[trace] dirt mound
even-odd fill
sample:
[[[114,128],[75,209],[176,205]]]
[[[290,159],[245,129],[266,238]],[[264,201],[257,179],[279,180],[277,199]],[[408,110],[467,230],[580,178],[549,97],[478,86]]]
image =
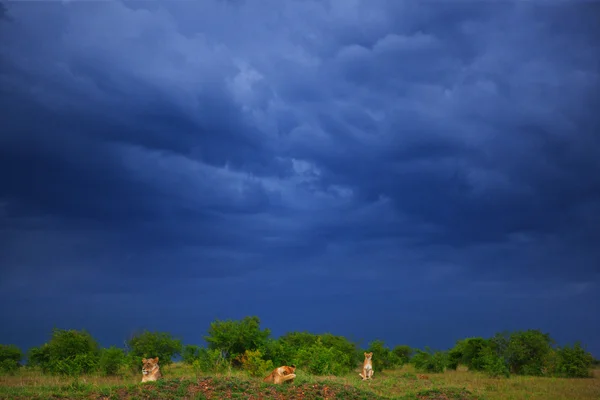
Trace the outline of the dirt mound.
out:
[[[331,400],[336,399],[359,400],[367,399],[372,400],[384,400],[385,398],[368,391],[362,390],[351,386],[334,383],[314,383],[271,385],[260,382],[231,378],[214,378],[210,377],[195,382],[187,380],[163,380],[156,383],[132,386],[115,390],[111,396],[93,395],[87,398],[96,400],[119,399],[192,399],[203,398],[208,400],[227,399],[237,399],[242,398],[250,400],[307,400],[320,399]]]

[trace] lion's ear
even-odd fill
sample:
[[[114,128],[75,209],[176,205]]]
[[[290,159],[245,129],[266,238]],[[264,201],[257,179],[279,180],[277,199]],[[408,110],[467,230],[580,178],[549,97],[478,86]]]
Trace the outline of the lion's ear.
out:
[[[367,356],[367,352],[364,352],[364,356]]]
[[[159,357],[156,357],[155,360],[156,363],[158,363],[159,359]]]
[[[147,358],[143,358],[142,361],[144,363],[146,363],[147,360],[145,359]]]

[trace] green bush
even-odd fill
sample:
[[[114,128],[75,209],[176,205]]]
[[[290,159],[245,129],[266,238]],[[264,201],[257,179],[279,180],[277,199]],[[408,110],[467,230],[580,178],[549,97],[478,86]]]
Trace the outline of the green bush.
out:
[[[13,345],[0,345],[0,373],[8,374],[12,375],[19,369],[21,360],[23,358],[23,354],[17,346]]]
[[[392,349],[392,353],[394,354],[395,358],[397,361],[397,365],[400,366],[409,363],[414,351],[410,346],[404,345],[398,345]]]
[[[274,366],[289,365],[294,357],[296,353],[296,349],[294,349],[288,344],[281,340],[268,339],[263,347],[260,349],[264,359],[267,360],[271,360]]]
[[[194,345],[187,345],[183,347],[182,356],[182,358],[183,362],[189,365],[192,365],[194,361],[198,359],[201,348],[200,346]]]
[[[260,350],[246,350],[244,354],[241,358],[242,369],[247,372],[250,376],[257,377],[264,376],[268,374],[274,367],[272,360],[263,360],[262,354]]]
[[[200,372],[209,373],[221,373],[225,372],[231,368],[231,362],[225,358],[220,350],[212,349],[200,348],[198,352],[198,357],[192,364],[197,376]]]
[[[417,370],[424,372],[439,373],[444,372],[447,367],[448,363],[448,353],[439,351],[435,352],[431,352],[426,346],[425,351],[420,350],[416,350],[416,354],[412,357],[411,362]]]
[[[545,334],[538,330],[529,330],[525,331],[518,331],[512,333],[505,351],[505,356],[511,373],[523,375],[527,375],[540,376],[545,375],[548,370],[548,361],[553,350],[552,347],[553,342],[549,335]]]
[[[118,375],[121,370],[126,364],[126,357],[125,352],[121,349],[114,346],[110,347],[102,350],[99,361],[99,372],[105,376]]]
[[[349,368],[350,360],[351,355],[345,353],[333,347],[325,347],[322,343],[320,339],[313,345],[306,348],[302,348],[296,353],[294,363],[300,368],[314,375],[341,375],[350,371],[354,368]]]
[[[227,320],[223,321],[217,320],[211,323],[208,331],[208,335],[205,339],[210,349],[221,351],[226,358],[239,365],[240,356],[244,354],[246,350],[256,350],[264,347],[271,331],[268,329],[260,330],[260,319],[256,316],[246,317],[242,321]]]
[[[579,378],[583,378],[592,376],[592,371],[593,359],[592,355],[583,348],[580,343],[576,342],[572,347],[566,346],[557,350],[558,361],[556,370],[557,374],[566,377]]]
[[[456,369],[459,364],[467,366],[469,370],[482,371],[484,370],[484,366],[483,353],[488,354],[488,349],[493,352],[491,342],[480,337],[475,337],[473,338],[468,338],[458,341],[454,347],[448,353],[448,368],[452,369]]]
[[[510,375],[508,367],[504,358],[497,355],[494,351],[491,346],[483,348],[479,353],[478,358],[481,366],[480,370],[485,372],[488,376],[493,377],[501,377],[499,376],[509,377]]]
[[[99,346],[89,333],[85,331],[54,329],[50,341],[37,348],[32,348],[29,353],[28,365],[40,367],[44,373],[78,376],[82,374],[90,373],[96,370],[99,358]]]
[[[395,367],[401,364],[400,360],[389,348],[385,346],[384,342],[380,340],[375,340],[370,343],[367,352],[373,352],[372,362],[373,364],[373,369],[376,371],[381,371],[385,369],[390,369]],[[364,353],[362,359],[364,361]]]
[[[154,332],[144,331],[144,332],[131,338],[127,343],[129,348],[128,361],[132,369],[138,371],[141,367],[141,360],[144,358],[159,357],[159,362],[161,366],[166,366],[172,364],[172,358],[181,353],[182,345],[179,339],[173,338],[171,334],[163,332]]]

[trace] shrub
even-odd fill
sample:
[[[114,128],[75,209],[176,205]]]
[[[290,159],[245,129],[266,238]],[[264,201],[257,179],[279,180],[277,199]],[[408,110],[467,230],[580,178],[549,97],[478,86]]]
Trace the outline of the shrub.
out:
[[[23,357],[23,353],[21,351],[17,346],[13,345],[0,345],[0,373],[13,374],[18,370],[20,366],[20,362]]]
[[[315,375],[341,375],[352,370],[349,366],[351,356],[338,350],[333,347],[325,347],[319,338],[316,343],[309,347],[300,349],[295,356],[295,364],[300,368],[304,369],[308,372]]]
[[[113,375],[117,375],[126,364],[126,359],[125,352],[121,349],[114,346],[110,347],[102,350],[99,361],[99,370],[101,374],[108,376]]]
[[[386,369],[390,369],[400,364],[400,360],[396,356],[389,348],[385,346],[383,341],[379,340],[375,340],[369,344],[367,352],[373,352],[372,362],[374,370],[379,371]],[[364,353],[362,358],[364,361]]]
[[[507,360],[510,371],[515,374],[539,376],[544,375],[548,368],[547,362],[552,350],[551,346],[553,342],[549,335],[545,334],[538,330],[529,330],[525,331],[519,331],[512,333],[505,351],[505,356]]]
[[[510,375],[508,367],[504,358],[497,355],[494,351],[491,346],[482,349],[478,356],[481,364],[481,368],[480,370],[485,372],[488,376],[493,377],[501,377],[499,376],[509,377]]]
[[[468,338],[458,341],[454,347],[448,352],[448,368],[455,369],[461,364],[467,366],[471,370],[481,371],[484,370],[484,365],[483,354],[486,353],[489,348],[491,352],[491,343],[487,340],[480,337],[473,338]]]
[[[29,365],[40,367],[44,373],[59,374],[74,376],[92,372],[96,369],[99,357],[99,347],[97,343],[90,334],[85,331],[54,329],[50,341],[38,348],[32,348],[29,353]]]
[[[260,319],[256,316],[251,317],[245,317],[242,321],[224,320],[226,321],[217,320],[211,323],[208,331],[208,335],[205,339],[210,349],[221,351],[225,357],[232,361],[239,360],[239,357],[244,354],[246,350],[256,350],[264,347],[271,331],[268,329],[260,330]]]
[[[131,367],[135,370],[141,368],[141,362],[142,358],[159,357],[160,365],[164,366],[172,364],[172,357],[180,354],[182,349],[181,340],[173,338],[171,334],[163,332],[154,332],[144,331],[144,332],[131,338],[128,342],[129,352],[129,362]]]
[[[182,356],[183,362],[187,364],[192,365],[194,361],[198,359],[199,357],[200,350],[200,346],[194,345],[187,345],[183,347]]]
[[[447,353],[439,351],[435,352],[431,352],[426,346],[425,351],[420,350],[416,350],[416,354],[412,357],[411,362],[417,370],[424,372],[437,373],[444,372],[447,366],[448,362],[448,357]]]
[[[593,356],[583,348],[580,343],[576,342],[573,347],[566,346],[557,350],[558,359],[556,371],[559,375],[566,377],[571,377],[575,378],[590,377],[592,374],[591,370],[593,363]]]
[[[231,367],[231,363],[224,357],[221,351],[216,349],[212,349],[200,348],[198,352],[198,358],[194,360],[192,364],[195,371],[197,375],[201,372],[210,373],[221,373],[227,371]]]
[[[410,346],[404,345],[399,345],[395,347],[394,347],[392,351],[397,361],[397,366],[401,366],[408,363],[413,355],[414,351]]]
[[[244,354],[241,358],[242,369],[247,372],[250,376],[257,377],[263,376],[267,374],[274,368],[272,360],[265,360],[262,358],[262,354],[260,350],[246,350]]]

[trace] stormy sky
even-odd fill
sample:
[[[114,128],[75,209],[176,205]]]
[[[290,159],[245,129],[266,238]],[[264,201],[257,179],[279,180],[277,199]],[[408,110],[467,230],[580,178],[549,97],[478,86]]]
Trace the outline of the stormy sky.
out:
[[[53,327],[87,329],[104,345],[119,344],[142,329],[167,331],[190,343],[201,343],[211,321],[257,315],[276,337],[288,331],[332,332],[366,344],[372,340],[444,349],[467,336],[488,336],[503,330],[542,329],[563,344],[581,340],[596,357],[600,356],[600,120],[600,2],[592,1],[209,0],[201,1],[72,1],[4,1],[6,11],[0,23],[0,266],[0,343],[14,343],[26,348],[46,342]]]

